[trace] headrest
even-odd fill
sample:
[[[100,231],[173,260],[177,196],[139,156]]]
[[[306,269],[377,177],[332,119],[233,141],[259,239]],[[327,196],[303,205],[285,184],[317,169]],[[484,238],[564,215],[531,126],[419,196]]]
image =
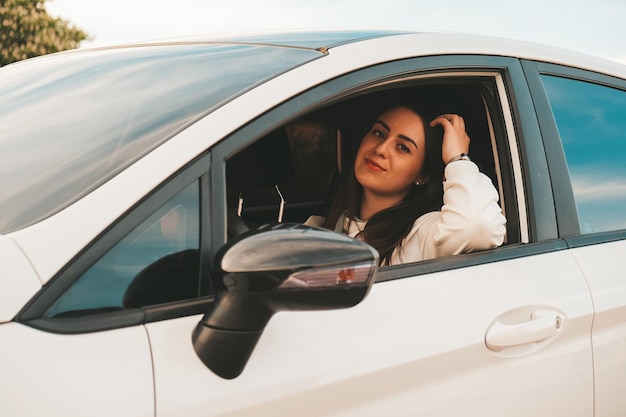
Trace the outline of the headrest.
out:
[[[239,187],[275,185],[283,183],[289,180],[293,174],[294,163],[288,138],[284,127],[280,127],[249,146],[226,162],[226,176],[229,186],[235,186]]]

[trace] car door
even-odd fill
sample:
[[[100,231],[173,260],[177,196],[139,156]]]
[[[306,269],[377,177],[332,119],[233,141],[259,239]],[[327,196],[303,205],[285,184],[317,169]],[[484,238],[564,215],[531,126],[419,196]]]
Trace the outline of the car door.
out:
[[[192,315],[146,323],[153,355],[157,415],[284,416],[474,415],[491,416],[563,415],[584,417],[593,414],[593,363],[590,333],[594,313],[589,289],[574,252],[567,250],[567,244],[559,235],[548,167],[538,121],[520,63],[514,59],[472,56],[443,56],[405,60],[376,66],[335,79],[290,100],[226,138],[211,150],[212,240],[215,249],[225,241],[226,161],[252,140],[320,104],[346,98],[346,91],[369,92],[394,83],[431,81],[439,77],[452,85],[468,81],[486,85],[491,143],[497,163],[497,179],[509,223],[507,245],[498,249],[381,269],[367,299],[354,308],[322,312],[280,312],[269,322],[241,376],[224,380],[205,367],[191,345],[191,333],[202,316]]]
[[[554,65],[526,62],[524,67],[530,79],[536,102],[541,104],[545,110],[542,114],[541,123],[551,147],[551,163],[561,168],[552,175],[558,177],[558,191],[563,197],[558,202],[560,212],[559,224],[567,231],[567,242],[584,272],[590,288],[596,313],[592,334],[594,358],[595,416],[615,416],[623,414],[626,402],[622,394],[626,373],[626,359],[624,353],[626,313],[626,276],[619,261],[626,248],[626,191],[624,184],[626,173],[623,162],[626,155],[626,81],[618,77]]]

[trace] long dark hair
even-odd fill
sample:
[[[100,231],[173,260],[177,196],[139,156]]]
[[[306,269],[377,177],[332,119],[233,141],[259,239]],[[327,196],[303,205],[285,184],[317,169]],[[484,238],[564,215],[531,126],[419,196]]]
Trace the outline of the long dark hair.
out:
[[[372,246],[379,252],[381,265],[389,265],[394,251],[402,242],[411,230],[416,219],[428,212],[440,210],[443,203],[443,188],[442,184],[444,165],[442,161],[441,146],[442,140],[440,131],[430,127],[429,123],[434,117],[414,104],[400,103],[387,108],[405,107],[410,109],[422,119],[425,131],[425,160],[421,172],[423,178],[428,178],[428,182],[422,185],[415,185],[401,202],[393,206],[375,213],[368,221],[360,236],[364,241]],[[346,170],[332,202],[330,209],[322,226],[329,229],[335,229],[337,223],[344,215],[349,218],[355,218],[359,215],[363,189],[356,179],[353,164]]]

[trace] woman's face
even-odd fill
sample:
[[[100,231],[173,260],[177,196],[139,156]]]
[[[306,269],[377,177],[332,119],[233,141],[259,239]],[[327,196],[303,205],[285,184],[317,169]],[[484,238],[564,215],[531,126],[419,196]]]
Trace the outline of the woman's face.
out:
[[[366,192],[381,196],[403,198],[419,178],[425,158],[425,129],[421,117],[408,108],[402,107],[397,107],[389,110],[380,115],[363,139],[356,156],[354,170],[357,181],[361,184]]]

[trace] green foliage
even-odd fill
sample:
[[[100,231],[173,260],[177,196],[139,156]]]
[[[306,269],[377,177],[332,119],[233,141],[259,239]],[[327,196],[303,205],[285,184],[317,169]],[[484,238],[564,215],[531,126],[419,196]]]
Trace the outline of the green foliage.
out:
[[[77,48],[82,40],[88,40],[88,35],[65,20],[51,17],[45,9],[46,0],[0,0],[0,66],[24,59],[60,51]]]

